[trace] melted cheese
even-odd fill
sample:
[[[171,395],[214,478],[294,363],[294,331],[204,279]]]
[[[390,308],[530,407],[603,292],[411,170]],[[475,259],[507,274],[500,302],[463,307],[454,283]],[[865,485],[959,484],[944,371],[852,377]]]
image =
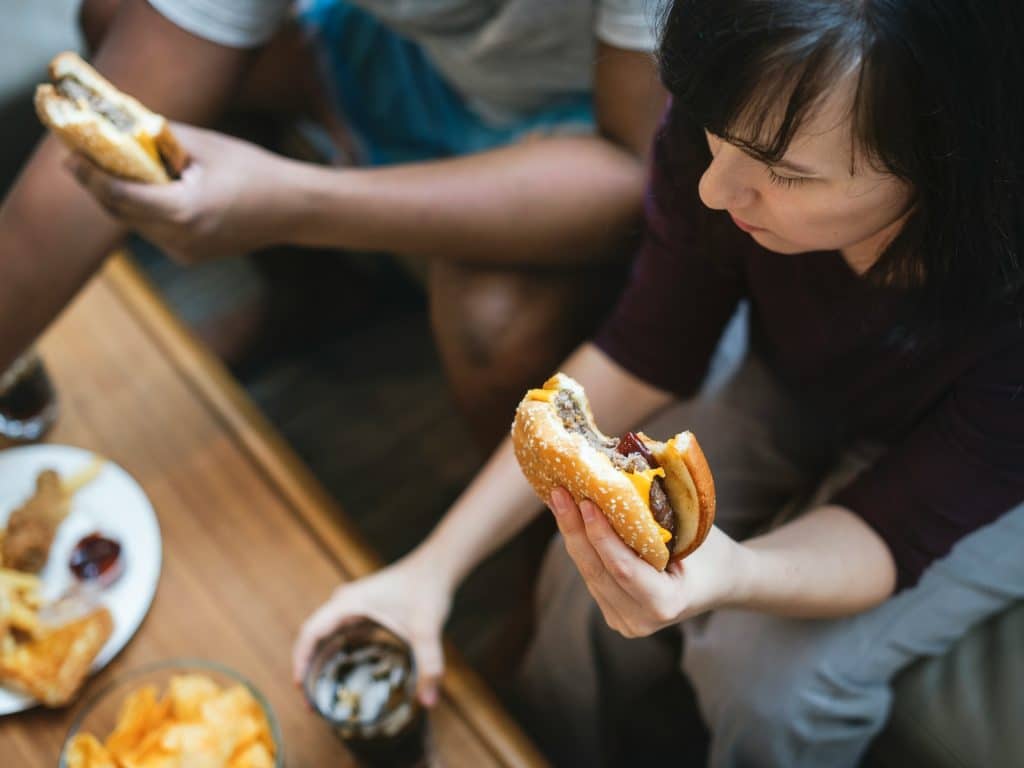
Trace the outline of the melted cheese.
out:
[[[537,401],[548,402],[549,404],[557,393],[557,389],[530,389],[527,393],[527,399]]]
[[[645,501],[649,500],[651,485],[655,477],[665,477],[665,470],[659,467],[646,470],[638,473],[630,472],[625,473],[640,495]],[[659,525],[659,534],[665,544],[673,537],[670,532]]]
[[[160,156],[153,136],[141,130],[134,133],[134,138],[148,155],[157,163],[161,162]]]

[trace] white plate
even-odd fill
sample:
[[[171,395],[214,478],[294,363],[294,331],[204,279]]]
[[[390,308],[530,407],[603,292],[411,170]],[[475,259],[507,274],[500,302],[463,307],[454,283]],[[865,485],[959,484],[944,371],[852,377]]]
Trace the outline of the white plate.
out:
[[[82,537],[98,530],[121,542],[124,571],[120,579],[103,593],[103,601],[113,615],[114,632],[95,660],[92,672],[102,668],[120,651],[140,626],[154,597],[161,566],[161,537],[154,509],[137,482],[116,464],[107,460],[98,476],[75,495],[68,516],[58,529],[47,564],[41,573],[44,598],[54,598],[74,582],[68,566],[71,550]],[[75,447],[55,445],[39,445],[0,450],[0,527],[6,526],[7,517],[33,494],[37,475],[44,469],[53,469],[66,478],[89,465],[94,454]],[[32,699],[0,687],[0,716],[35,706]]]

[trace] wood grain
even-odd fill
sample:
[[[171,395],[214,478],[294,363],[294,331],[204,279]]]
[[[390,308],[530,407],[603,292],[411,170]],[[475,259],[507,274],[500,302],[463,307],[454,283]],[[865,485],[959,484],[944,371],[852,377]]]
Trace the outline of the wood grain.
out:
[[[85,696],[116,674],[151,661],[185,656],[209,658],[225,663],[252,680],[271,702],[284,734],[288,767],[350,764],[342,747],[290,682],[290,648],[297,626],[341,581],[367,573],[379,564],[340,510],[215,359],[198,346],[129,262],[120,255],[97,277],[41,341],[41,349],[60,395],[61,417],[49,440],[97,451],[117,462],[138,480],[157,509],[164,545],[162,577],[151,611],[137,635],[113,663],[86,686]],[[439,752],[445,766],[541,766],[545,762],[483,684],[449,646],[444,698],[433,719]],[[0,719],[0,755],[4,766],[54,766],[75,707],[58,713],[38,710]]]

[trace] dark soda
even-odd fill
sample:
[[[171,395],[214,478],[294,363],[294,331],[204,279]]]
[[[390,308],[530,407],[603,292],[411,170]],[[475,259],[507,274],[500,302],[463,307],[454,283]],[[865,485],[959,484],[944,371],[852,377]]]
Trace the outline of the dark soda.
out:
[[[17,441],[32,441],[41,438],[55,421],[57,402],[54,388],[41,359],[35,353],[28,353],[14,363],[0,378],[0,436]]]
[[[428,766],[426,745],[427,731],[426,715],[415,696],[416,674],[411,652],[402,640],[386,629],[370,622],[362,622],[342,629],[319,645],[309,670],[305,685],[307,697],[318,713],[328,721],[360,764],[368,767],[419,768]]]

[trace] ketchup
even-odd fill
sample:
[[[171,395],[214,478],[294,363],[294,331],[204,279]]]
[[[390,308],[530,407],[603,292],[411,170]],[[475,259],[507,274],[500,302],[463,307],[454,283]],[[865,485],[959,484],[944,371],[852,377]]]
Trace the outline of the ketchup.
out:
[[[616,451],[621,455],[628,456],[633,453],[638,453],[645,459],[651,468],[657,468],[660,466],[650,450],[642,441],[636,433],[632,432],[627,432],[620,439],[616,447]]]
[[[83,582],[96,582],[102,586],[109,586],[120,576],[122,567],[121,548],[120,542],[97,533],[92,533],[81,539],[75,546],[70,556],[69,567],[76,578]]]

